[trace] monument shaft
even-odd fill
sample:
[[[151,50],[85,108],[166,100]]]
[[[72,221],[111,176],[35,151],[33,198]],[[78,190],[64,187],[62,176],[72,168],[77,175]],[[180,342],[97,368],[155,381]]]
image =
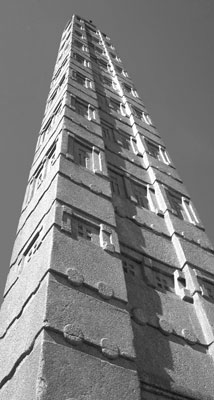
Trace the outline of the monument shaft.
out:
[[[165,399],[184,400],[214,400],[213,366],[214,286],[214,251],[188,193],[143,102],[140,98],[110,39],[91,22],[74,15],[63,32],[41,128],[20,217],[0,314],[0,400],[161,400]]]

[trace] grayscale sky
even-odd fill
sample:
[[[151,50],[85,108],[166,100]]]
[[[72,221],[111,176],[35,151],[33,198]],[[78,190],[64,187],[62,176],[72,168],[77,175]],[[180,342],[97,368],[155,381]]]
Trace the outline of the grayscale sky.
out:
[[[1,257],[0,278],[0,300],[2,295],[9,266],[9,262],[29,171],[33,158],[37,135],[39,131],[62,30],[74,12],[93,21],[99,28],[110,36],[164,140],[168,150],[192,198],[212,242],[214,242],[214,190],[213,185],[214,163],[213,153],[214,143],[213,125],[214,103],[214,0],[48,0],[1,0],[0,9],[0,118],[1,125],[0,146],[0,177],[1,181],[0,210],[1,231],[0,250]]]

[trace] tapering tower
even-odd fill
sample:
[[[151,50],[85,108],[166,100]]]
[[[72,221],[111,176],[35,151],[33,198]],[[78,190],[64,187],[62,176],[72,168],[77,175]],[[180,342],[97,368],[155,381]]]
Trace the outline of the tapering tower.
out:
[[[63,32],[46,107],[22,208],[0,315],[0,400],[161,400],[166,399],[183,400],[214,400],[213,366],[214,314],[214,250],[208,239],[191,199],[170,158],[163,142],[117,53],[110,39],[90,22],[74,15]]]

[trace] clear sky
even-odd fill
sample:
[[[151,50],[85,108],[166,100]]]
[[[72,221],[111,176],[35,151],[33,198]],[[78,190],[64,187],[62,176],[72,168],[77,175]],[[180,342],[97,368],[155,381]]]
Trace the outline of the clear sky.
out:
[[[214,145],[213,123],[214,105],[214,0],[75,0],[1,0],[0,11],[0,116],[1,125],[0,146],[0,174],[1,184],[0,207],[1,234],[0,247],[1,260],[0,275],[0,300],[4,287],[11,253],[29,171],[33,158],[38,130],[39,131],[62,30],[74,12],[92,20],[99,28],[110,36],[163,138],[169,152],[188,190],[210,237],[214,243],[214,190],[213,185],[214,163],[213,153]]]

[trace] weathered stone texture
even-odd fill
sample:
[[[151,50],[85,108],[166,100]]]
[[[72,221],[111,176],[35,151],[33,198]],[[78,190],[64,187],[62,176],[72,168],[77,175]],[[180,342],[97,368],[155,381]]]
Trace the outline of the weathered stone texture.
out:
[[[178,262],[173,245],[172,245],[171,241],[160,235],[156,235],[151,231],[138,226],[133,222],[123,218],[117,217],[117,223],[119,234],[119,238],[122,244],[124,244],[134,249],[139,252],[139,251],[156,258],[163,262],[168,263],[175,267],[178,266]]]
[[[213,248],[206,235],[186,190],[170,158],[164,158],[165,145],[108,37],[100,32],[92,23],[74,16],[65,29],[62,39],[29,179],[12,255],[0,316],[0,400],[176,400],[214,400],[213,372],[214,308]],[[166,192],[171,189],[171,196]]]
[[[134,327],[135,346],[137,355],[137,363],[139,375],[141,380],[151,385],[162,388],[166,390],[176,392],[181,395],[199,400],[210,400],[214,398],[214,391],[212,375],[213,373],[213,360],[206,353],[203,349],[185,344],[182,340],[178,340],[170,336],[165,336],[157,330],[148,326],[140,326],[136,324]]]

